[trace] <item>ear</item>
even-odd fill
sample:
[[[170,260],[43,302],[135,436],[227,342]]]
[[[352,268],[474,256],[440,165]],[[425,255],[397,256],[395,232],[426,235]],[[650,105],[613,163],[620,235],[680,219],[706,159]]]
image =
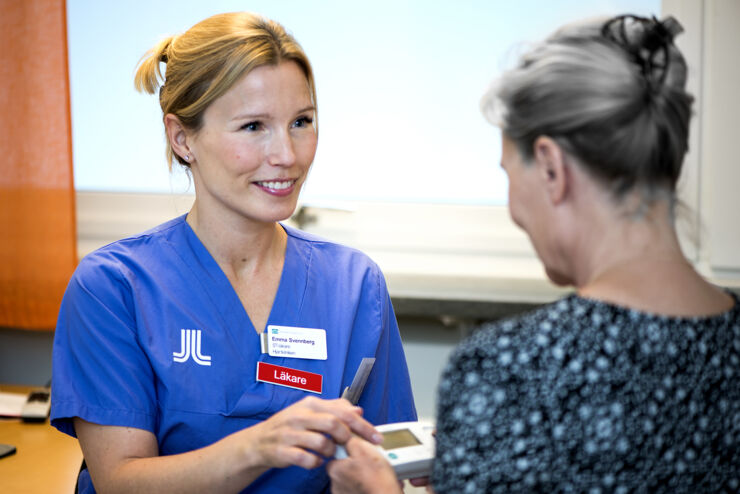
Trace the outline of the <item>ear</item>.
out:
[[[192,156],[192,152],[188,144],[188,140],[190,135],[182,124],[178,117],[172,114],[167,114],[164,118],[164,122],[166,134],[174,153],[186,161],[193,161]]]
[[[534,150],[534,160],[550,200],[555,205],[560,204],[566,197],[568,193],[570,182],[569,171],[564,152],[560,145],[556,141],[549,137],[545,136],[540,136],[535,141],[533,146]]]

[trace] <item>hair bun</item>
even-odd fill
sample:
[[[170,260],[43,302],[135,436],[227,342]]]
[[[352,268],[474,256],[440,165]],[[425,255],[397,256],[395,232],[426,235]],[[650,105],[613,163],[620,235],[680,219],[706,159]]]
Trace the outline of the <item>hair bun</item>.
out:
[[[683,32],[683,28],[677,20],[673,17],[668,17],[662,21],[658,21],[654,17],[652,25],[646,27],[643,40],[643,47],[650,52],[654,52],[665,46],[673,43],[675,36]]]
[[[674,37],[683,31],[681,24],[673,17],[669,17],[659,22],[655,17],[649,18],[629,14],[612,18],[602,25],[602,36],[616,44],[625,51],[640,68],[641,72],[647,83],[648,92],[645,97],[649,98],[650,93],[658,90],[664,83],[669,70],[670,58],[670,48],[673,43]]]

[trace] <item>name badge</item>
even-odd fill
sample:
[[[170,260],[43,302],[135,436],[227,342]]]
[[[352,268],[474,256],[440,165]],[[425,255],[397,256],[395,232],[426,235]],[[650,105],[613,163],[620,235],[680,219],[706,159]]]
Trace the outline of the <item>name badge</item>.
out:
[[[323,377],[321,374],[318,374],[262,362],[257,362],[257,375],[256,380],[259,381],[321,394]]]
[[[304,359],[327,360],[327,355],[326,334],[325,330],[321,329],[269,325],[266,330],[262,333],[262,352],[274,357],[299,358]]]

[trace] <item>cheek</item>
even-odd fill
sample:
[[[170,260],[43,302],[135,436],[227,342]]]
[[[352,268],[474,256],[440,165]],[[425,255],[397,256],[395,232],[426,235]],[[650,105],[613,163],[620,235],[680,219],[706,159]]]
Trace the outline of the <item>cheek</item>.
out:
[[[251,144],[237,141],[226,141],[221,143],[221,147],[217,151],[222,157],[227,167],[242,171],[256,169],[259,165],[261,159],[262,153],[260,148]]]
[[[508,204],[509,208],[509,214],[512,220],[515,224],[521,228],[523,228],[520,217],[518,209],[516,205],[510,199]]]
[[[311,164],[314,158],[317,148],[317,138],[314,134],[314,136],[303,139],[297,144],[296,148],[296,152],[302,162],[303,162],[307,165]]]
[[[510,181],[509,183],[508,204],[510,216],[513,222],[521,228],[524,229],[523,218],[522,219],[523,214],[520,194],[515,184]]]

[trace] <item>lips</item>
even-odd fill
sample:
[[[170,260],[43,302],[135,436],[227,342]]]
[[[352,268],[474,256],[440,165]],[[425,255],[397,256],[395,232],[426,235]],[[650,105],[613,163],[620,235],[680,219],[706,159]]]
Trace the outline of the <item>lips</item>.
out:
[[[297,179],[290,179],[288,180],[280,180],[260,181],[252,182],[258,187],[269,194],[277,196],[283,196],[288,195],[293,192]]]

